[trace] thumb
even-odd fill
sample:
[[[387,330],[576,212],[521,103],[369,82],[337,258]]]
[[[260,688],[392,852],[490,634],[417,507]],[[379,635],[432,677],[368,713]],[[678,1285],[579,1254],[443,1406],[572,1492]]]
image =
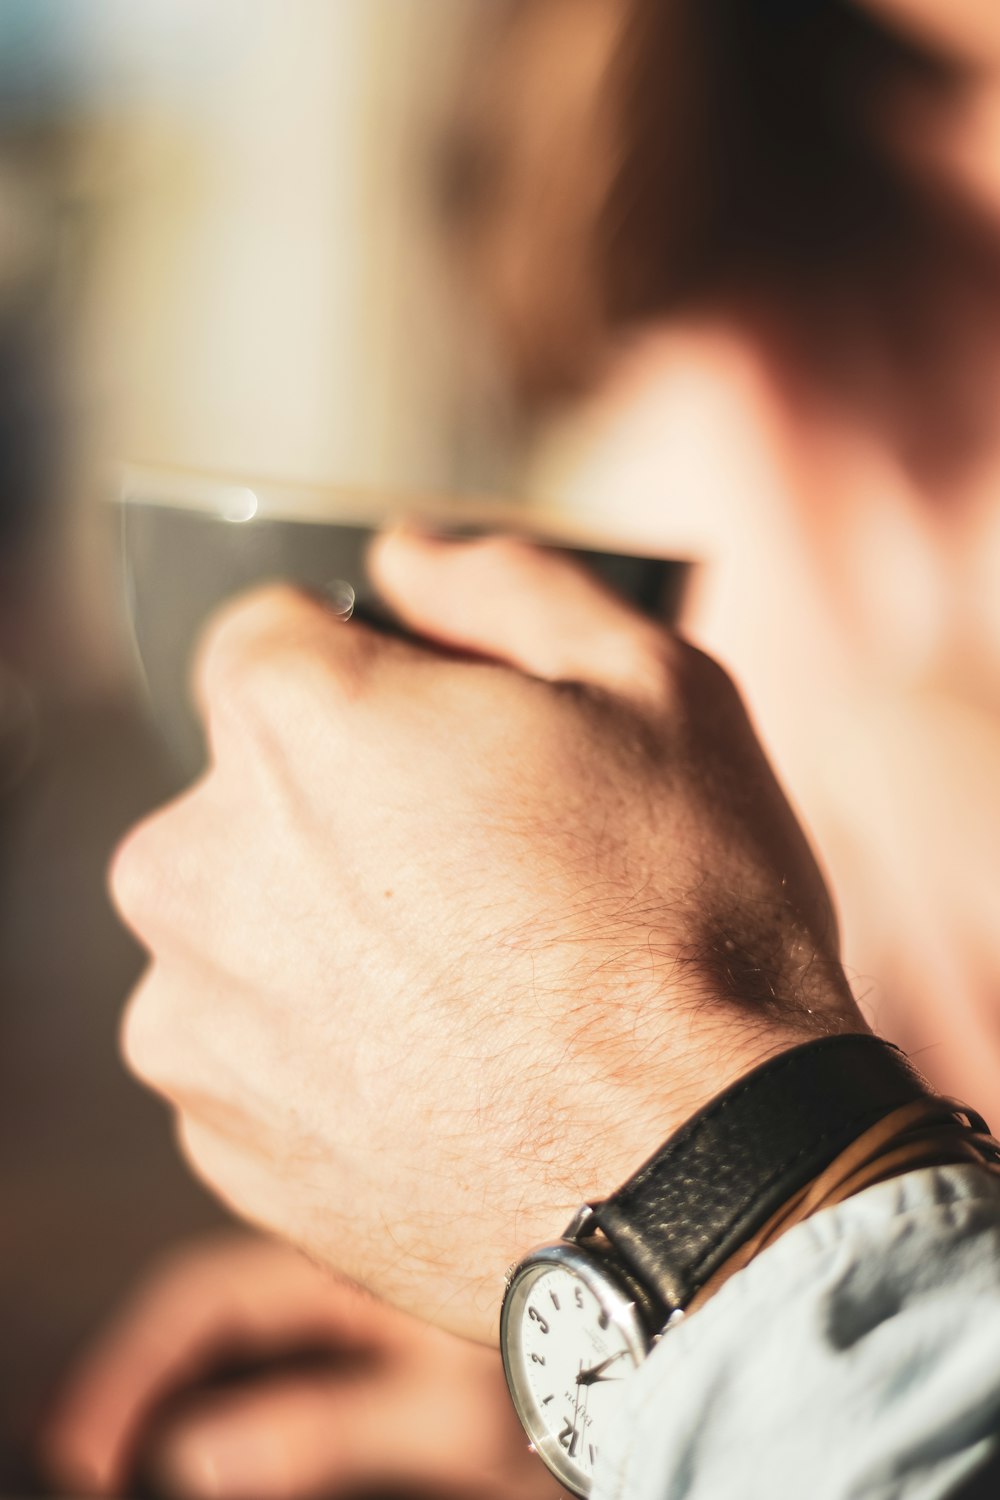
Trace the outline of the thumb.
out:
[[[496,659],[544,680],[584,682],[641,702],[661,698],[664,672],[672,658],[673,638],[562,552],[509,537],[457,541],[431,537],[401,527],[378,538],[368,558],[375,585],[408,626],[418,633],[447,646]]]
[[[291,1496],[333,1493],[347,1477],[336,1437],[335,1417],[348,1383],[343,1379],[313,1375],[285,1377],[198,1399],[159,1429],[142,1459],[142,1471],[155,1485],[157,1492],[182,1500],[270,1500],[287,1500]]]
[[[178,1415],[158,1437],[144,1467],[159,1492],[181,1500],[283,1500],[296,1496],[332,1496],[396,1484],[427,1486],[436,1494],[486,1493],[487,1476],[456,1446],[449,1414],[436,1391],[422,1392],[416,1371],[405,1385],[386,1372],[358,1371],[353,1380],[348,1374],[291,1376],[201,1400],[196,1408]]]

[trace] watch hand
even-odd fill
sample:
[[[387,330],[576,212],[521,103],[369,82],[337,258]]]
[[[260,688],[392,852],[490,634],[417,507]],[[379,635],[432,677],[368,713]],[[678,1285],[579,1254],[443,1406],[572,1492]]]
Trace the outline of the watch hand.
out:
[[[622,1377],[606,1377],[603,1373],[611,1364],[622,1357],[627,1351],[621,1350],[608,1357],[598,1364],[586,1370],[581,1370],[577,1377],[577,1385],[589,1385],[603,1379],[613,1379]]]
[[[587,1417],[589,1402],[589,1394],[591,1386],[589,1381],[586,1386],[582,1415],[582,1422],[583,1434],[586,1439],[587,1421]]]
[[[581,1395],[580,1384],[580,1376],[583,1372],[583,1361],[581,1357],[580,1364],[580,1371],[577,1378],[576,1402],[574,1410],[572,1432],[567,1450],[570,1457],[575,1457],[578,1436],[577,1425]]]

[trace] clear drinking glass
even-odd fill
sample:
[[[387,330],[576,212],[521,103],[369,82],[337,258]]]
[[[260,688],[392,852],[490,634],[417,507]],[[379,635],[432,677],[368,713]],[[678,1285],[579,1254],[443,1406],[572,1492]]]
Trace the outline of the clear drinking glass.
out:
[[[518,504],[482,499],[405,496],[232,478],[163,469],[134,469],[125,472],[121,488],[123,562],[128,613],[153,715],[187,772],[194,772],[204,759],[204,745],[189,693],[190,666],[197,639],[210,613],[228,598],[268,580],[284,580],[323,594],[331,609],[345,615],[353,613],[386,629],[397,628],[372,590],[363,565],[366,550],[374,533],[404,518],[439,532],[461,535],[511,531],[574,552],[612,586],[649,614],[668,621],[675,617],[687,571],[684,562],[617,549],[612,539],[566,517]]]

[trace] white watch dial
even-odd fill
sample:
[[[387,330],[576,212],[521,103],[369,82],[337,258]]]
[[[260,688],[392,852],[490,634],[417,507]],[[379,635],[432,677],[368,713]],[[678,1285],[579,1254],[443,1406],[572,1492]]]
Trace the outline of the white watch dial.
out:
[[[506,1321],[505,1351],[510,1385],[522,1420],[536,1448],[563,1483],[580,1494],[588,1494],[602,1444],[616,1419],[626,1380],[644,1355],[632,1305],[595,1276],[581,1276],[567,1264],[536,1264],[526,1269],[512,1290]]]

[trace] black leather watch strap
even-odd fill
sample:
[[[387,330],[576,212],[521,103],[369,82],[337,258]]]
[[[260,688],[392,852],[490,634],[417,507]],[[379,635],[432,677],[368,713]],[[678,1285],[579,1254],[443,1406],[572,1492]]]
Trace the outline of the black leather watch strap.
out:
[[[717,1096],[662,1146],[618,1191],[594,1207],[588,1228],[599,1227],[628,1271],[662,1302],[665,1314],[685,1306],[708,1279],[796,1191],[811,1181],[857,1137],[891,1111],[930,1094],[928,1086],[896,1047],[869,1035],[847,1035],[810,1042],[773,1058]]]

